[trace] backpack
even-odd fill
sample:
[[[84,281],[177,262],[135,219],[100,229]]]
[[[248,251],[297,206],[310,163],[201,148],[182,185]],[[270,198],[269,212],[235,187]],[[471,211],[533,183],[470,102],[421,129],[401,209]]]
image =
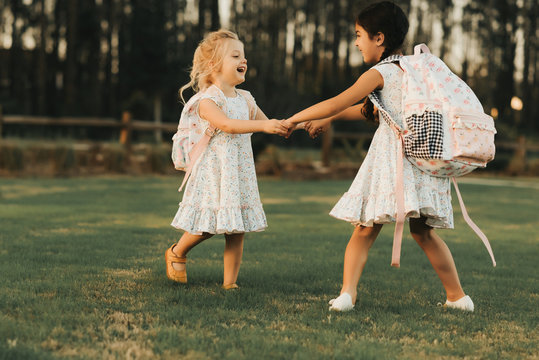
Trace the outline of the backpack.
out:
[[[189,100],[184,106],[180,118],[177,131],[172,138],[172,148],[171,155],[172,161],[176,170],[185,171],[186,173],[178,191],[181,192],[198,160],[203,153],[212,137],[221,130],[214,128],[207,120],[200,117],[198,111],[198,107],[201,100],[208,98],[214,101],[225,114],[227,113],[226,104],[226,98],[223,92],[215,85],[212,85],[206,89],[195,94]],[[257,107],[255,101],[250,92],[240,89],[236,89],[238,96],[243,96],[249,107],[249,112],[250,120],[255,118]]]
[[[494,267],[496,263],[488,239],[469,217],[461,197],[455,178],[469,173],[478,167],[483,167],[494,158],[495,148],[494,143],[495,127],[493,118],[484,113],[481,103],[467,84],[450,71],[443,61],[431,53],[425,44],[414,46],[414,56],[390,56],[378,64],[398,62],[403,71],[402,97],[404,120],[404,128],[400,127],[383,107],[377,92],[370,93],[369,98],[378,109],[380,115],[394,131],[399,138],[399,151],[397,163],[396,195],[397,201],[397,215],[393,249],[392,265],[399,267],[400,255],[400,245],[404,223],[403,162],[404,157],[422,171],[432,176],[443,177],[450,177],[455,188],[465,221],[483,241],[491,257]]]

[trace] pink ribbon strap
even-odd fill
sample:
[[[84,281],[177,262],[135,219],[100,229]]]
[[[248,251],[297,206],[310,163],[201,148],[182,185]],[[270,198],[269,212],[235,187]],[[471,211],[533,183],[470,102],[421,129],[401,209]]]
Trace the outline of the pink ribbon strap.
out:
[[[398,144],[397,165],[396,172],[396,221],[393,244],[391,267],[400,267],[400,257],[402,240],[405,218],[404,193],[404,185],[403,180],[404,176],[403,161],[404,156],[403,145],[404,140],[402,135],[399,131],[398,135],[399,139]]]
[[[487,237],[471,219],[468,214],[460,193],[456,180],[453,176],[451,179],[455,189],[458,198],[462,213],[464,219],[473,231],[477,234],[484,244],[490,256],[494,267],[496,266],[496,262],[489,242]]]
[[[192,149],[189,153],[189,157],[190,161],[185,174],[181,185],[178,191],[181,192],[187,181],[198,159],[206,148],[211,138],[214,134],[216,129],[210,125],[204,133],[202,137]]]
[[[374,99],[379,111],[390,127],[395,133],[398,138],[397,149],[396,169],[395,176],[395,189],[396,211],[396,221],[394,235],[391,266],[400,267],[400,257],[405,217],[404,178],[404,170],[403,163],[405,154],[404,153],[404,130],[398,126],[398,124],[391,120],[391,116],[381,107],[375,99]]]

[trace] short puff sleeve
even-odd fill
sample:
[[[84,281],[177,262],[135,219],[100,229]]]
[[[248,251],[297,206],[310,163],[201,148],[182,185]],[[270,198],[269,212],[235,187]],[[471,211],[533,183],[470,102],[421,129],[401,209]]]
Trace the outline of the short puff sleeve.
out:
[[[245,99],[248,105],[249,111],[249,120],[252,120],[256,118],[258,107],[254,98],[249,91],[241,89],[237,89],[238,93]]]

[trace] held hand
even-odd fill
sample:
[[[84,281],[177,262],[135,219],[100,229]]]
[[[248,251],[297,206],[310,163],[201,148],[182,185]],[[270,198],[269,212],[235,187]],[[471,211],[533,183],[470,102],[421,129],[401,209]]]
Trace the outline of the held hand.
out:
[[[269,120],[265,120],[265,123],[263,128],[263,132],[270,134],[276,134],[282,136],[286,136],[288,132],[288,131],[287,127],[282,123],[284,122],[279,120],[273,119]]]
[[[315,138],[322,133],[327,131],[330,127],[331,126],[331,122],[325,119],[321,120],[316,120],[310,121],[305,124],[305,130],[309,133],[310,137],[314,139]]]
[[[292,132],[298,128],[300,128],[301,124],[295,124],[291,122],[287,119],[286,119],[282,121],[282,122],[287,129],[287,133],[284,138],[288,138],[291,134]]]

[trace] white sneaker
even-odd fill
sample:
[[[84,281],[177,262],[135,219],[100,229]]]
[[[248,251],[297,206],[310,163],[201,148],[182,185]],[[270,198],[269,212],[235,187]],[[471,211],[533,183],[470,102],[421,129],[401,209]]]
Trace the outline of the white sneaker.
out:
[[[474,304],[470,297],[467,295],[458,300],[453,302],[446,300],[445,306],[449,308],[459,309],[460,310],[472,312],[474,311]]]
[[[330,300],[330,302],[331,306],[330,306],[329,310],[332,311],[344,312],[352,310],[354,308],[354,304],[352,303],[352,299],[351,295],[345,292],[335,299]]]
[[[331,305],[333,304],[336,299],[336,298],[329,300],[328,304]]]

